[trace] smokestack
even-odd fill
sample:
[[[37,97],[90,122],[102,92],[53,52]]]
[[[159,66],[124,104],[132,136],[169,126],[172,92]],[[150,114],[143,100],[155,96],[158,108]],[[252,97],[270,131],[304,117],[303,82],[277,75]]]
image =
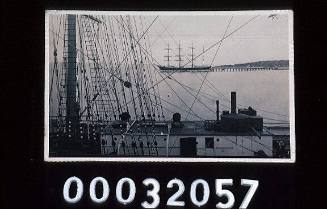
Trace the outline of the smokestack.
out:
[[[231,92],[231,114],[236,114],[236,92]]]
[[[216,116],[218,122],[219,120],[219,100],[216,100]]]

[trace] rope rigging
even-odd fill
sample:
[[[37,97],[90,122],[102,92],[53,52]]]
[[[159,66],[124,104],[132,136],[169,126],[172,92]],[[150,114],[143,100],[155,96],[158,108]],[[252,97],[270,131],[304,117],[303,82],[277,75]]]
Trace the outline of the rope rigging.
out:
[[[207,71],[202,81],[201,80],[201,84],[196,94],[195,98],[192,103],[191,108],[192,108],[195,102],[197,97],[198,97],[200,90],[201,90],[205,80],[206,80],[208,73]],[[231,17],[226,28],[222,38],[222,40],[224,40],[226,33],[228,30],[231,23],[231,21],[233,17]],[[219,44],[214,57],[211,63],[211,66],[221,46],[222,42],[219,43],[221,44]],[[189,114],[189,112],[186,117],[187,119]]]
[[[222,39],[221,39],[206,49],[201,53],[194,58],[195,59],[207,52],[213,48],[221,42],[238,31],[245,26],[251,22],[259,16],[260,15],[257,15],[244,23],[231,32]],[[168,77],[170,77],[174,74],[176,73],[174,72],[170,73],[169,75],[169,73],[161,80],[159,81],[155,84],[153,85],[157,85],[163,81]],[[180,67],[185,67],[186,65],[190,63],[190,61],[186,63],[182,66]]]
[[[190,109],[186,103],[176,92],[171,86],[168,82],[165,81],[166,84],[174,93],[186,107],[188,107],[189,110],[193,112],[193,114],[197,115],[198,114],[194,113],[192,109]],[[213,112],[215,112],[215,111],[211,109],[197,98],[189,91],[183,86],[180,83],[180,82],[173,78],[173,80],[177,82],[179,84],[190,94],[195,98],[209,110]],[[142,45],[138,44],[140,49],[148,56],[152,56],[151,57],[158,65],[159,63],[147,50],[146,51]],[[152,63],[153,67],[158,71],[157,66]],[[135,39],[130,31],[128,31],[128,32],[134,40]],[[151,87],[146,90],[148,91],[153,88],[154,88],[153,84]],[[159,74],[163,79],[163,77],[159,72]],[[125,29],[124,25],[121,26]],[[121,24],[117,19],[116,20]]]
[[[82,102],[81,94],[86,102],[80,106],[84,106],[81,117],[85,111],[87,119],[92,116],[94,120],[111,120],[108,116],[113,114],[115,119],[124,112],[130,112],[132,109],[136,119],[140,114],[143,119],[148,118],[152,120],[157,119],[159,120],[164,118],[163,106],[159,94],[158,84],[164,82],[174,94],[188,109],[186,119],[190,114],[199,116],[192,109],[195,103],[198,102],[211,112],[215,113],[215,110],[204,103],[199,99],[199,95],[205,95],[200,91],[205,85],[220,95],[214,85],[207,79],[207,75],[202,75],[201,84],[196,92],[173,77],[174,72],[163,76],[160,72],[156,75],[153,70],[158,71],[156,67],[152,70],[149,65],[154,65],[152,61],[158,64],[157,60],[152,56],[150,43],[146,34],[158,17],[155,18],[147,28],[143,28],[143,22],[141,18],[138,23],[135,17],[124,19],[121,15],[119,21],[117,16],[103,18],[103,27],[100,27],[93,23],[91,19],[82,17],[78,29],[82,28],[86,31],[78,32],[81,39],[85,42],[80,41],[80,45],[83,49],[75,49],[79,52],[81,64],[77,66],[81,76],[78,83],[78,101]],[[216,43],[204,50],[199,56],[216,46],[218,46],[211,64],[215,59],[223,40],[254,20],[258,16],[255,16],[228,34],[226,29],[223,38]],[[189,106],[167,81],[167,78],[175,82],[180,86],[194,98]],[[58,78],[55,82],[52,77],[50,91],[51,95],[54,83],[61,85]],[[64,98],[58,90],[59,107],[65,103],[61,100]],[[54,42],[58,42],[60,32],[54,32]],[[86,69],[94,69],[94,76],[97,78],[92,81],[90,71]],[[288,121],[265,117],[268,120],[284,122]],[[285,117],[289,116],[267,111],[262,111],[269,113]],[[56,74],[58,67],[54,67],[52,73]],[[118,23],[114,29],[113,19]],[[233,16],[229,21],[227,29],[231,23]],[[64,45],[66,48],[68,43],[64,41]],[[157,75],[162,78],[158,82]],[[115,39],[118,36],[122,38],[119,40]],[[93,31],[87,31],[89,27]],[[223,100],[229,101],[227,97]],[[87,62],[83,59],[87,57]],[[104,40],[101,42],[100,37]],[[137,25],[141,26],[139,29]]]
[[[233,18],[234,17],[231,17],[228,22],[228,24],[223,36],[223,37],[219,43],[219,44],[216,51],[214,56],[211,62],[211,66],[212,65],[215,59],[223,41],[225,39],[226,33],[228,29],[230,26],[231,22]],[[199,88],[203,88],[202,87],[204,80],[206,80],[211,83],[209,84],[211,85],[219,92],[218,94],[222,96],[227,99],[227,100],[230,104],[230,102],[228,98],[223,95],[225,94],[220,93],[216,88],[206,77],[207,77],[207,72],[203,79],[201,82],[201,87]],[[267,112],[268,113],[285,117],[288,117],[288,115],[278,114],[280,113],[275,113],[263,110],[257,109],[263,112]],[[254,17],[244,24],[239,27],[235,30],[232,32],[236,31],[235,32],[240,29],[247,24],[252,21],[255,17]],[[169,33],[167,29],[169,27],[165,27],[164,29],[173,40],[176,44],[177,43],[173,36]],[[278,121],[287,122],[284,120],[282,120],[272,119]],[[166,77],[170,78],[173,73],[172,74],[168,74],[168,76]],[[194,100],[191,106],[191,108],[194,104],[195,100]],[[263,117],[266,119],[270,119],[272,118]],[[244,107],[243,105],[239,105],[237,106]],[[159,39],[160,35],[159,37],[155,40]],[[160,19],[159,22],[160,23],[161,23]],[[199,57],[201,55],[200,53]],[[187,64],[186,62],[185,66]],[[205,84],[207,85],[206,82]]]
[[[165,115],[174,113],[178,110],[186,114],[183,120],[188,120],[190,115],[194,119],[207,122],[201,113],[197,113],[196,103],[201,105],[211,115],[217,114],[213,104],[217,98],[222,99],[221,106],[228,107],[226,103],[231,101],[210,81],[209,73],[201,74],[195,74],[197,79],[201,81],[197,87],[187,85],[172,75],[176,72],[164,74],[158,69],[158,62],[152,51],[152,47],[161,36],[151,43],[151,39],[148,32],[156,21],[161,22],[157,16],[148,20],[152,23],[145,24],[144,17],[128,16],[99,16],[94,19],[90,16],[76,16],[76,95],[75,99],[79,109],[78,117],[82,125],[85,123],[103,127],[108,127],[116,122],[128,126],[133,123],[125,122],[131,119],[138,127],[134,132],[145,135],[145,139],[135,137],[131,133],[132,148],[126,138],[124,129],[120,124],[120,134],[121,138],[117,137],[118,151],[120,147],[128,154],[138,155],[141,151],[135,148],[140,141],[144,142],[145,152],[142,145],[142,153],[146,152],[149,155],[159,155],[158,147],[158,127],[156,121],[163,121],[168,124]],[[67,86],[68,50],[69,44],[67,30],[67,18],[62,15],[57,18],[59,23],[56,29],[52,26],[53,63],[51,71],[50,89],[51,117],[58,117],[59,128],[65,132],[64,119],[67,114],[65,107],[68,93],[64,90]],[[252,153],[256,152],[252,147],[252,142],[263,150],[272,152],[270,145],[258,139],[262,136],[254,133],[246,133],[248,137],[242,138],[242,142],[229,138],[224,139]],[[228,31],[234,17],[230,18],[222,38],[217,42],[206,49],[199,55],[186,62],[184,66],[210,50],[216,49],[211,64],[213,64],[225,39],[255,19],[258,16],[254,16],[231,32]],[[168,92],[174,95],[172,99],[177,98],[180,105],[160,95],[161,83],[165,84],[164,87],[168,87]],[[271,124],[288,124],[286,120],[281,120],[277,118],[263,117]],[[167,28],[175,19],[174,17],[164,29],[171,38],[176,42],[173,36],[168,32]],[[287,115],[261,110],[264,112],[288,118]],[[243,146],[243,138],[248,145],[251,141],[251,147]],[[128,120],[123,119],[124,113],[129,115]],[[62,53],[63,64],[59,65]],[[183,96],[192,96],[190,101]],[[109,130],[113,142],[113,133]],[[63,40],[61,47],[59,40]],[[203,101],[203,98],[211,102]]]

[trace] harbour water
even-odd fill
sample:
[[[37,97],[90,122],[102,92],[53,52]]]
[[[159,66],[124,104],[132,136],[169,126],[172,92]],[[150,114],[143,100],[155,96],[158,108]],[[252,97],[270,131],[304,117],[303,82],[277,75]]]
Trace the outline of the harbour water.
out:
[[[216,99],[220,101],[220,111],[226,110],[230,110],[230,91],[237,91],[237,106],[240,108],[251,106],[257,111],[259,115],[263,116],[266,123],[289,121],[289,70],[272,70],[270,71],[234,72],[186,72],[174,73],[171,77],[171,79],[167,79],[159,84],[159,91],[165,107],[166,114],[170,119],[174,112],[181,112],[183,119],[197,119],[194,115],[188,113],[188,107],[192,106],[193,113],[195,113],[202,118],[207,119],[215,119]],[[202,83],[202,86],[196,101],[195,97]],[[156,75],[160,79],[166,75]],[[168,105],[168,102],[177,105],[177,106]],[[202,82],[206,76],[206,81]],[[181,111],[182,108],[187,111]],[[172,89],[177,93],[175,94]],[[206,104],[206,108],[203,104]],[[187,107],[184,103],[188,105]]]
[[[162,72],[158,69],[154,69],[153,66],[148,66],[148,73],[152,73],[154,80],[154,84],[159,83],[157,86],[166,120],[170,120],[175,112],[180,112],[182,120],[211,120],[216,119],[216,100],[219,100],[220,106],[220,112],[226,110],[230,110],[230,91],[237,91],[237,108],[246,108],[250,106],[256,110],[258,114],[263,117],[266,124],[273,123],[289,123],[289,70],[248,71],[228,72],[177,72],[169,76],[167,73]],[[57,114],[58,105],[56,89],[53,87],[50,109],[50,116]],[[50,63],[50,79],[53,75],[53,63]],[[126,93],[127,101],[131,101],[131,95]],[[52,82],[56,83],[56,75]],[[129,102],[130,108],[133,103]]]

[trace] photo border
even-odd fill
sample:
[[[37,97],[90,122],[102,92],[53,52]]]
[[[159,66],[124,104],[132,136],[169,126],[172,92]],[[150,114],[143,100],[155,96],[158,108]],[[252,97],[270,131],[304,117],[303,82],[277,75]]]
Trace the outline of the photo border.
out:
[[[75,10],[45,10],[45,72],[44,95],[44,161],[49,162],[206,162],[241,163],[296,163],[295,123],[295,100],[294,95],[295,91],[294,74],[294,45],[293,10],[255,10],[233,11],[97,11]],[[178,16],[191,15],[240,15],[248,15],[255,14],[266,15],[271,13],[288,15],[288,22],[289,32],[288,36],[289,48],[289,108],[290,130],[290,158],[285,159],[285,158],[227,158],[218,157],[212,158],[202,158],[204,157],[194,158],[166,157],[157,157],[159,158],[151,157],[50,157],[49,154],[49,15],[58,14],[76,14],[99,15],[145,15],[143,16],[152,15],[174,15]]]

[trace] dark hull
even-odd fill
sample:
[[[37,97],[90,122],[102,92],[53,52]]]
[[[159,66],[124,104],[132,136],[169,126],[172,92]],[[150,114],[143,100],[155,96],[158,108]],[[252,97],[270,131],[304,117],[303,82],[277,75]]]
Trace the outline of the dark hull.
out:
[[[212,71],[211,66],[204,66],[188,67],[178,67],[168,66],[170,67],[166,66],[158,66],[161,71],[173,71],[177,72],[175,71],[183,72],[192,71],[190,72],[195,71],[205,71],[203,72]]]

